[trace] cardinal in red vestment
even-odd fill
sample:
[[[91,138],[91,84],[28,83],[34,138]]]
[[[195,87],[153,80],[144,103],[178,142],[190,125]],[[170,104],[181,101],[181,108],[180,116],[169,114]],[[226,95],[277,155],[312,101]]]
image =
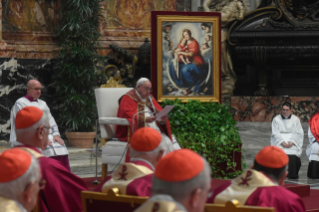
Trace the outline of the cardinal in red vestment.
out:
[[[28,153],[24,151],[17,148],[13,148],[5,151],[0,154],[0,164],[1,170],[0,179],[0,212],[30,212],[35,206],[37,202],[37,198],[39,191],[44,185],[43,180],[41,180],[40,168],[37,160]]]
[[[228,182],[216,188],[213,193],[212,197],[208,199],[207,203],[212,203],[221,204],[234,199],[238,200],[241,205],[268,207],[274,207],[276,211],[285,212],[305,212],[305,207],[303,202],[298,195],[280,186],[284,184],[284,181],[288,173],[287,171],[288,157],[283,150],[275,146],[268,146],[264,148],[256,155],[253,167],[247,170],[230,182]]]
[[[136,212],[150,212],[154,211],[161,212],[173,212],[182,211],[195,212],[204,211],[205,202],[211,191],[210,177],[211,171],[207,161],[195,152],[187,149],[181,149],[169,153],[158,162],[153,178],[152,187],[152,197],[148,199],[145,203],[136,210]]]
[[[26,106],[17,113],[15,121],[17,140],[24,145],[14,147],[19,148],[29,153],[38,159],[40,166],[42,177],[46,182],[45,188],[39,192],[39,196],[40,212],[82,212],[81,191],[88,189],[83,180],[73,174],[62,165],[62,163],[54,159],[43,156],[37,148],[45,149],[48,143],[48,135],[50,127],[48,117],[48,115],[39,108],[32,106]]]
[[[162,157],[165,153],[165,148],[166,144],[162,139],[161,133],[152,128],[148,127],[144,127],[137,130],[133,135],[130,142],[130,146],[129,150],[130,154],[130,162],[127,162],[120,165],[111,175],[107,177],[105,181],[98,186],[94,191],[106,192],[110,189],[115,187],[119,188],[121,194],[131,195],[138,196],[150,196],[151,192],[152,177],[157,163]]]

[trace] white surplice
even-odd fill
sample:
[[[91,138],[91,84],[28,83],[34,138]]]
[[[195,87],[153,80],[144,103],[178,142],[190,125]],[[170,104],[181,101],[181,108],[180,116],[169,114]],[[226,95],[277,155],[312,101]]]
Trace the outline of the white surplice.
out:
[[[68,155],[68,153],[67,149],[65,145],[61,145],[57,142],[53,142],[53,136],[58,135],[60,136],[59,130],[54,118],[53,117],[50,112],[50,110],[45,101],[38,99],[37,100],[39,101],[31,101],[25,97],[22,97],[17,100],[15,104],[12,108],[11,111],[10,122],[11,120],[11,130],[10,137],[11,147],[15,146],[22,145],[21,143],[16,141],[15,124],[15,120],[17,112],[21,110],[23,108],[27,106],[34,106],[39,108],[43,111],[47,113],[49,117],[50,129],[49,135],[48,137],[51,142],[52,140],[52,147],[48,145],[45,150],[42,151],[42,154],[47,157],[63,155]]]
[[[273,119],[272,124],[271,145],[279,147],[284,150],[285,153],[289,155],[295,155],[299,157],[301,157],[304,134],[300,121],[298,117],[292,114],[290,119],[282,119],[282,115],[278,115]],[[285,148],[280,144],[285,141],[286,143],[291,142],[293,142],[293,146],[289,148]]]
[[[309,144],[306,150],[306,154],[310,162],[311,161],[319,161],[319,144],[318,142],[313,135],[310,129],[310,127],[308,127],[308,134]]]

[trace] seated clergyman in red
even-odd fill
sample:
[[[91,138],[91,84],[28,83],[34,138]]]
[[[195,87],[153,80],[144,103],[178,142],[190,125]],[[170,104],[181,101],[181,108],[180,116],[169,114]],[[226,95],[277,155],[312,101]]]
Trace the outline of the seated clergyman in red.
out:
[[[48,135],[50,127],[48,116],[49,115],[37,107],[31,106],[26,106],[17,113],[15,120],[15,125],[17,141],[24,145],[16,146],[13,148],[18,148],[28,152],[36,158],[38,159],[40,166],[42,177],[46,182],[45,188],[39,192],[39,203],[41,212],[78,212],[82,211],[81,194],[81,190],[88,190],[86,184],[78,177],[65,168],[62,163],[54,159],[43,156],[37,148],[45,149],[48,143]]]
[[[305,206],[299,196],[283,187],[284,181],[288,173],[287,168],[289,158],[282,149],[274,146],[268,146],[264,148],[256,155],[253,167],[247,170],[233,180],[218,187],[214,191],[212,197],[208,199],[207,203],[218,203],[216,204],[225,203],[233,199],[238,200],[241,205],[272,207],[281,212],[301,212],[305,211]]]
[[[151,187],[152,179],[152,174],[154,173],[155,167],[158,161],[162,158],[166,151],[165,147],[166,145],[162,138],[161,133],[152,128],[148,127],[144,127],[137,130],[133,135],[130,141],[129,153],[131,157],[130,156],[130,161],[119,165],[119,166],[100,186],[94,190],[99,191],[106,192],[110,189],[116,187],[120,189],[120,193],[123,194],[139,196],[149,196]]]
[[[45,184],[41,177],[40,169],[38,161],[27,152],[17,148],[13,148],[0,153],[0,208],[0,212],[29,212],[33,210],[37,202],[38,195],[39,191]]]

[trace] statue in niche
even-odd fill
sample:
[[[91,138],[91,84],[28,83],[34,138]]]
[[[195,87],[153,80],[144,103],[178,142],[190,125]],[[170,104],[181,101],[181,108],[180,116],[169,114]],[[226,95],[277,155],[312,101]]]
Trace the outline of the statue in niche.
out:
[[[234,73],[231,57],[229,51],[229,45],[227,42],[227,36],[230,24],[237,20],[242,20],[244,16],[246,10],[246,6],[244,0],[204,0],[203,5],[199,9],[199,11],[210,12],[220,12],[221,14],[222,29],[221,36],[221,46],[222,58],[221,57],[222,64],[222,69],[221,67],[222,75],[222,94],[228,94],[232,95],[233,91],[235,87],[235,83],[237,79],[235,72]]]
[[[105,61],[99,62],[96,66],[96,74],[98,81],[99,86],[106,83],[111,77],[119,83],[127,87],[134,87],[136,83],[136,78],[135,74],[136,72],[138,59],[137,55],[133,54],[129,51],[122,48],[114,44],[110,44],[111,51]]]

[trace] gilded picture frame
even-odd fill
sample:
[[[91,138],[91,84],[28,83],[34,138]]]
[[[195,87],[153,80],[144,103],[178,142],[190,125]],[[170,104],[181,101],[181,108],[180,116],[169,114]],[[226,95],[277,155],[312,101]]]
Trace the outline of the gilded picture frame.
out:
[[[205,102],[220,102],[221,96],[221,72],[221,46],[221,18],[219,13],[193,12],[170,12],[152,11],[152,26],[151,30],[152,38],[152,82],[154,90],[153,94],[157,99],[160,102],[166,99],[173,99],[177,98],[182,100],[182,102],[186,102],[190,99]]]

